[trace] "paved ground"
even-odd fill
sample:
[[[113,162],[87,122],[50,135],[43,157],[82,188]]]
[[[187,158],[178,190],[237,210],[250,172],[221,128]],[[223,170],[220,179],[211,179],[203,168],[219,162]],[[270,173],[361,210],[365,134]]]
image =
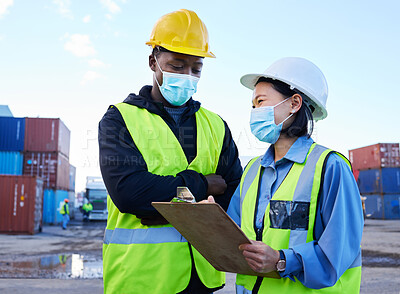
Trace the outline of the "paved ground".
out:
[[[65,293],[103,293],[102,285],[101,252],[102,237],[105,223],[101,222],[84,224],[79,220],[74,220],[67,231],[63,231],[60,227],[52,226],[45,226],[42,233],[33,236],[21,235],[0,235],[0,293],[18,293],[42,294],[46,291],[51,291],[52,294]],[[365,225],[362,244],[363,254],[363,265],[361,293],[383,294],[388,293],[400,294],[400,221],[367,220]],[[234,294],[234,274],[228,274],[226,287],[216,293],[229,294]]]

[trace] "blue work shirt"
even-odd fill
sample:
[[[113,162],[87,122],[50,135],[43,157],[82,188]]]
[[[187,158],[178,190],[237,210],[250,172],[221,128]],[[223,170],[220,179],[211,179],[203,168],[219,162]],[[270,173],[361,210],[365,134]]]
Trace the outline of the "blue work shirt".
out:
[[[284,278],[291,278],[294,282],[294,276],[306,287],[316,289],[333,286],[341,276],[355,260],[359,254],[363,227],[364,223],[360,196],[358,188],[351,170],[346,162],[338,155],[333,153],[327,159],[323,185],[317,209],[314,229],[315,241],[299,245],[283,250],[286,258],[286,270],[280,274]],[[272,144],[262,157],[261,164],[264,168],[261,178],[258,207],[257,208],[256,227],[261,228],[265,212],[270,200],[288,173],[294,162],[303,163],[313,142],[311,138],[303,136],[297,139],[284,157],[276,162],[274,160],[274,148]],[[232,198],[227,213],[240,227],[241,222],[240,207],[240,192],[241,186],[239,185]]]

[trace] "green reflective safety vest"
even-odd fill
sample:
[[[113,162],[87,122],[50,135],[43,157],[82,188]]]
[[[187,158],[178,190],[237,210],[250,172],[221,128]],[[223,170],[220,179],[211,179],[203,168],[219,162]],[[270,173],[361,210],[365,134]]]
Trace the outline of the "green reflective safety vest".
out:
[[[292,248],[294,246],[314,241],[314,226],[319,192],[323,175],[323,167],[328,155],[333,151],[314,143],[311,147],[304,163],[300,164],[295,162],[286,177],[272,197],[266,209],[264,220],[264,228],[262,232],[262,241],[276,250]],[[237,275],[236,285],[238,293],[277,293],[281,294],[292,293],[359,293],[361,280],[361,256],[358,256],[352,265],[339,279],[334,286],[316,290],[305,287],[298,279],[294,282],[288,278],[277,279],[269,278],[259,278],[255,276]],[[257,236],[254,227],[254,221],[256,210],[259,184],[261,175],[261,157],[251,159],[244,172],[240,183],[241,215],[241,228],[250,239],[255,240]],[[348,159],[338,153],[349,165]],[[256,287],[260,290],[252,292]]]
[[[60,214],[65,215],[63,214],[68,214],[69,216],[69,207],[68,203],[64,203],[61,208],[60,210]]]
[[[169,224],[165,225],[147,226],[141,224],[140,220],[134,215],[127,213],[121,213],[108,195],[107,203],[108,209],[108,217],[103,246],[103,269],[104,289],[105,293],[177,293],[184,290],[190,281],[192,266],[192,254],[197,273],[203,284],[209,288],[216,288],[222,286],[225,282],[225,274],[217,271]],[[145,160],[149,172],[159,175],[175,175],[183,170],[190,169],[206,175],[216,172],[225,133],[225,124],[219,116],[203,108],[199,109],[196,113],[197,139],[197,156],[189,165],[179,142],[172,131],[161,117],[141,108],[124,103],[115,105],[121,114],[133,140]]]
[[[93,207],[91,203],[87,203],[83,205],[82,208],[84,211],[88,212],[93,210]]]

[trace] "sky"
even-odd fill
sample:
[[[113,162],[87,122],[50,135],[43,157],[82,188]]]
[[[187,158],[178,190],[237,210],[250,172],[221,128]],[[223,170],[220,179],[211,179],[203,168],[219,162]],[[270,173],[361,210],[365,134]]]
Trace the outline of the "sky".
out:
[[[0,0],[0,104],[8,104],[15,117],[60,117],[71,131],[71,143],[70,162],[77,167],[76,192],[83,190],[87,176],[100,175],[98,160],[97,127],[108,106],[122,101],[131,93],[138,93],[141,87],[152,83],[152,72],[148,66],[148,57],[151,51],[145,44],[157,19],[167,13],[183,8],[194,10],[208,27],[210,48],[217,58],[206,58],[197,92],[193,98],[201,102],[203,106],[217,113],[228,123],[242,158],[263,154],[269,144],[260,143],[250,132],[249,123],[252,92],[240,84],[240,76],[249,73],[261,73],[273,62],[283,57],[303,57],[315,63],[322,71],[327,79],[329,90],[327,105],[328,117],[316,123],[313,137],[318,143],[348,155],[348,150],[373,144],[400,141],[400,127],[398,86],[400,79],[400,17],[400,1],[291,0],[271,1],[173,1],[95,0]]]

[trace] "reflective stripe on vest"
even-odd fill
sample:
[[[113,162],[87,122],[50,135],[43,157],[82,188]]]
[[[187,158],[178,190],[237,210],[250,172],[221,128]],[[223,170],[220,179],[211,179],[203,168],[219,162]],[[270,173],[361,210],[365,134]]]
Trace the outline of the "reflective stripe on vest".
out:
[[[109,214],[103,243],[104,283],[105,293],[178,293],[186,288],[190,280],[192,263],[190,254],[193,254],[194,264],[200,279],[209,288],[216,288],[222,286],[225,281],[225,275],[217,271],[170,225],[144,226],[134,215],[120,212],[109,196],[107,202]],[[225,124],[219,116],[203,108],[199,109],[196,113],[196,142],[197,152],[196,157],[189,165],[179,142],[172,131],[160,116],[151,113],[144,109],[124,103],[116,105],[136,146],[145,160],[149,172],[159,175],[174,175],[189,168],[205,175],[215,173],[222,148],[225,131]]]
[[[323,166],[329,154],[333,151],[314,143],[311,147],[303,164],[294,163],[287,175],[273,196],[266,209],[264,220],[264,227],[262,241],[275,249],[286,249],[315,240],[313,234],[314,230],[315,216],[317,209],[317,202],[323,176]],[[360,289],[361,273],[361,250],[359,255],[348,269],[334,286],[318,290],[304,287],[298,280],[294,282],[287,278],[279,279],[264,278],[262,282],[258,293],[325,293],[358,293]],[[255,240],[254,222],[261,170],[260,160],[254,160],[245,170],[241,183],[242,187],[246,187],[241,194],[241,227],[248,237]],[[237,293],[245,293],[252,290],[258,277],[237,275]],[[350,164],[346,158],[346,163]]]
[[[146,229],[127,229],[117,228],[113,230],[106,229],[104,237],[104,244],[126,244],[124,245],[133,244],[147,244],[158,243],[181,242],[188,242],[175,228],[171,227],[166,227],[158,228],[150,227]]]

